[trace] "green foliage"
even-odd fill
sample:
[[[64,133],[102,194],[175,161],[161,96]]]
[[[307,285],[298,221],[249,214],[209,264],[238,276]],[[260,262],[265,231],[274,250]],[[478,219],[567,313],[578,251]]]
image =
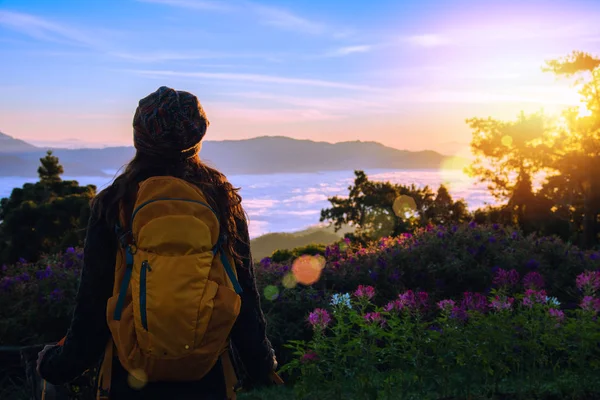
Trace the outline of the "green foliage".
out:
[[[600,305],[594,310],[579,309],[563,312],[556,301],[547,299],[543,291],[511,292],[503,288],[492,293],[488,299],[468,292],[460,299],[433,303],[426,292],[404,292],[383,307],[371,302],[374,287],[360,287],[352,295],[335,295],[327,309],[316,309],[307,317],[315,333],[310,341],[293,340],[288,347],[294,350],[295,359],[284,367],[285,371],[299,376],[294,388],[298,398],[332,398],[397,399],[401,392],[402,398],[421,399],[460,398],[490,398],[501,395],[524,399],[553,397],[586,398],[592,394],[599,395],[600,350],[597,345],[600,335],[600,325],[595,321]]]
[[[310,244],[305,246],[296,248],[289,250],[276,250],[270,257],[272,262],[280,263],[281,262],[289,261],[294,258],[304,255],[309,255],[313,256],[325,253],[326,246],[321,244]]]
[[[40,181],[36,183],[25,183],[22,188],[13,189],[11,196],[0,200],[0,262],[14,263],[21,258],[31,261],[35,261],[44,253],[50,254],[59,252],[70,246],[77,246],[82,244],[90,210],[89,205],[96,192],[96,186],[90,185],[81,187],[76,181],[62,181],[60,175],[63,171],[62,166],[58,163],[58,159],[49,152],[47,156],[41,159],[42,165],[39,170]]]
[[[66,252],[43,257],[36,263],[19,262],[10,266],[3,266],[0,275],[0,345],[21,345],[26,346],[57,341],[64,336],[70,323],[83,260],[83,254],[81,249],[68,248]]]
[[[291,271],[292,258],[280,263],[266,257],[257,267],[256,274],[260,291],[269,285],[279,286],[279,297],[275,300],[263,300],[263,308],[267,314],[269,335],[277,347],[280,360],[284,362],[290,358],[290,353],[280,347],[289,340],[309,337],[310,333],[304,321],[306,315],[312,308],[326,305],[331,293],[349,291],[364,283],[377,286],[378,297],[390,298],[400,291],[409,288],[428,291],[433,299],[459,296],[466,291],[487,292],[492,286],[494,271],[498,269],[515,269],[523,275],[529,272],[539,272],[545,279],[549,295],[555,296],[566,304],[575,302],[579,294],[572,277],[588,269],[598,269],[600,265],[600,255],[596,252],[585,252],[554,237],[524,236],[518,231],[498,225],[481,226],[472,224],[453,227],[418,230],[414,235],[404,235],[394,238],[386,238],[365,247],[354,243],[343,242],[326,248],[324,253],[327,263],[318,282],[308,287],[301,285],[288,289],[283,281]]]
[[[38,173],[41,183],[49,184],[61,181],[61,176],[64,172],[63,168],[59,161],[58,157],[51,155],[54,153],[48,149],[46,157],[40,159],[41,165],[38,169]]]
[[[355,178],[354,185],[349,187],[349,196],[346,198],[335,196],[328,199],[332,206],[321,211],[320,221],[330,221],[337,230],[344,226],[351,226],[357,228],[352,237],[364,242],[413,231],[418,228],[432,224],[446,224],[463,222],[469,218],[464,201],[453,201],[444,185],[435,194],[429,187],[419,188],[415,185],[406,186],[387,182],[371,182],[363,171],[355,171]]]

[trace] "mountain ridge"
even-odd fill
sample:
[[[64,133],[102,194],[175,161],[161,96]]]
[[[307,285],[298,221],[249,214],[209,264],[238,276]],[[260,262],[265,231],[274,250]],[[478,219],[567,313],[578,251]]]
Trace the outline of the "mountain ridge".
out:
[[[260,136],[255,138],[204,142],[200,155],[203,161],[227,174],[241,174],[306,173],[362,169],[400,169],[409,170],[441,168],[450,157],[431,150],[413,151],[395,149],[373,141],[350,141],[334,143],[304,139],[296,139],[284,136]],[[122,168],[135,154],[134,146],[112,146],[101,148],[80,148],[74,149],[54,148],[53,152],[60,160],[64,167],[66,175],[75,175],[70,171],[77,171],[77,176],[112,176],[115,170]],[[35,176],[40,159],[46,152],[47,147],[37,147],[19,139],[0,133],[0,142],[8,143],[0,151],[0,176]]]

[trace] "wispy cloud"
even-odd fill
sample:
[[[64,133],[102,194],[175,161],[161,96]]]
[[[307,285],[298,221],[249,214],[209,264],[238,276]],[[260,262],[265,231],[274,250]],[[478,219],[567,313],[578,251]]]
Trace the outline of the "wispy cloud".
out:
[[[308,86],[330,88],[377,92],[384,90],[379,88],[363,85],[323,80],[285,77],[269,75],[234,73],[189,72],[185,72],[162,70],[128,70],[131,72],[141,75],[151,77],[175,77],[195,79],[210,79],[217,80],[240,81],[259,83],[266,83]]]
[[[200,0],[137,0],[138,2],[159,4],[168,6],[188,9],[193,10],[207,10],[244,13],[253,15],[258,18],[259,23],[276,27],[283,30],[287,30],[310,34],[321,34],[327,32],[327,27],[323,24],[303,17],[283,8],[268,6],[245,0],[238,1],[220,2]]]
[[[35,39],[73,45],[86,46],[86,47],[99,45],[98,40],[81,31],[29,14],[24,13],[0,10],[0,25],[13,30],[20,32]]]
[[[254,11],[261,19],[263,23],[282,29],[312,34],[322,34],[326,29],[324,25],[299,16],[289,11],[269,6],[265,6],[254,3],[246,3],[250,10]]]
[[[210,118],[216,121],[234,121],[244,123],[273,124],[284,124],[313,121],[330,121],[344,119],[344,115],[332,113],[327,111],[313,108],[302,108],[304,109],[275,107],[271,108],[260,108],[231,103],[222,103],[215,102],[211,103],[206,103],[206,110],[211,116]],[[219,122],[216,122],[210,126],[214,128],[219,128]]]
[[[372,51],[374,46],[368,45],[356,45],[354,46],[347,46],[336,49],[330,52],[325,55],[327,57],[341,57],[353,54],[360,53],[366,53]]]
[[[160,52],[145,52],[141,53],[131,52],[110,52],[109,55],[125,60],[144,63],[157,63],[171,61],[181,61],[219,59],[262,59],[266,60],[273,55],[258,53],[245,53],[243,52],[229,53],[190,50],[183,52],[174,52],[170,51]]]

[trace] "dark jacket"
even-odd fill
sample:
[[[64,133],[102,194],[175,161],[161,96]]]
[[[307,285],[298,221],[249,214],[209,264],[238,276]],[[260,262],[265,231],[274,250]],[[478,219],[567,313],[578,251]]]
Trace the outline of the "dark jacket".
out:
[[[85,370],[98,364],[103,356],[106,345],[111,335],[106,320],[107,301],[112,294],[117,250],[117,239],[114,229],[108,226],[104,218],[97,218],[93,209],[88,226],[84,249],[84,260],[73,318],[63,346],[53,348],[47,351],[40,366],[40,375],[52,384],[62,384],[70,381],[82,374]],[[267,384],[269,372],[273,370],[273,349],[266,335],[266,322],[260,306],[260,298],[256,286],[247,225],[246,221],[238,221],[239,235],[245,243],[238,243],[237,251],[243,258],[243,268],[238,268],[238,279],[243,290],[240,314],[231,334],[231,342],[245,370],[245,385],[252,386]],[[180,383],[168,382],[154,382],[147,385],[140,391],[130,390],[127,380],[128,374],[115,358],[112,377],[111,399],[161,398],[184,399],[197,399],[204,394],[207,399],[224,399],[224,380],[220,363],[206,376],[201,381]]]

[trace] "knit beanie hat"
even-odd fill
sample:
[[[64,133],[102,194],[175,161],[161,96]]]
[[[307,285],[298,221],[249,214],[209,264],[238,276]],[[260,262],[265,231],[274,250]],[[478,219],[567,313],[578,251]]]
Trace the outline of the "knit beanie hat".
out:
[[[206,132],[209,122],[203,109],[196,96],[190,93],[162,86],[156,91],[140,100],[133,119],[133,127],[134,145],[138,152],[163,158],[176,159],[183,159],[192,157],[199,151],[200,143]]]

